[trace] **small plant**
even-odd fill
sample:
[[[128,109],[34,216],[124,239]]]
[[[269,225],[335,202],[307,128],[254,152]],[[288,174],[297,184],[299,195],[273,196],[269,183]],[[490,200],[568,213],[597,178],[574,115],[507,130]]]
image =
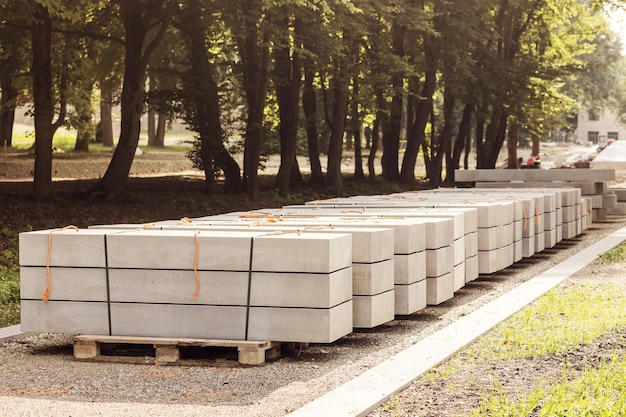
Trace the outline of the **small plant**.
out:
[[[403,407],[397,396],[393,395],[385,404],[383,407],[384,412],[387,413],[392,413],[396,416],[398,415],[398,411],[402,410]]]

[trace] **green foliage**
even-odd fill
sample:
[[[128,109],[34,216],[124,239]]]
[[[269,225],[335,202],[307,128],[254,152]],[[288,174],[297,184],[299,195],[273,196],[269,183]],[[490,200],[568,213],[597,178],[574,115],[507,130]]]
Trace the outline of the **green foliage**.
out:
[[[19,271],[17,254],[15,250],[10,248],[0,252],[0,305],[15,303],[18,303],[20,298],[19,283]]]
[[[476,359],[497,360],[516,358],[531,358],[562,353],[590,343],[601,335],[626,326],[626,294],[612,284],[602,285],[581,284],[569,287],[554,289],[534,303],[516,314],[468,350],[468,355]]]

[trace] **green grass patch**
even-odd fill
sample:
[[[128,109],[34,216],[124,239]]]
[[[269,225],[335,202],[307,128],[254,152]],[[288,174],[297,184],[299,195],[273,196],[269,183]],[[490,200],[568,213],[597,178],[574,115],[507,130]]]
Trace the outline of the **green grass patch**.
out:
[[[599,261],[605,263],[626,263],[626,244],[622,244],[600,255],[598,258]]]
[[[558,417],[583,416],[606,417],[622,416],[626,415],[626,358],[622,355],[615,354],[610,361],[604,361],[595,367],[589,366],[582,370],[579,376],[574,376],[570,369],[564,368],[563,375],[559,382],[550,387],[539,386],[529,394],[512,399],[505,393],[501,384],[496,382],[490,392],[483,396],[480,407],[472,413],[472,417],[488,416],[493,417],[523,417],[531,415],[535,416]]]
[[[626,326],[626,296],[620,288],[610,284],[600,285],[582,284],[568,287],[560,287],[549,292],[533,304],[525,308],[497,327],[468,350],[469,356],[474,359],[499,360],[518,358],[531,358],[567,352],[582,345],[588,345],[601,335]]]

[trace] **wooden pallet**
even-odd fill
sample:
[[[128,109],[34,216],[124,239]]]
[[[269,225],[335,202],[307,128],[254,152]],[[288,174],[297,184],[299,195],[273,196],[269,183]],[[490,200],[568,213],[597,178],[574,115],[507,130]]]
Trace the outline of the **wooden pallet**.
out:
[[[199,364],[207,364],[208,353],[215,355],[215,351],[223,363],[224,356],[228,356],[228,350],[232,351],[236,350],[238,363],[245,365],[259,365],[264,364],[266,360],[276,359],[281,356],[280,342],[227,340],[143,337],[108,336],[96,335],[82,335],[74,337],[74,356],[76,360],[127,363],[190,365]],[[203,350],[205,360],[186,357],[180,353],[187,348],[193,348]]]

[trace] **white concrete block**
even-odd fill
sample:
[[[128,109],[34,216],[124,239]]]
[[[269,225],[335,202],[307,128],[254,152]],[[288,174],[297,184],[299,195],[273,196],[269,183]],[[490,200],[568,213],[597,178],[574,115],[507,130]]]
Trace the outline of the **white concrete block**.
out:
[[[426,279],[426,250],[406,255],[402,254],[398,255],[394,255],[394,283],[399,284],[406,285],[421,281]]]
[[[454,252],[453,247],[451,244],[450,246],[442,247],[438,249],[426,249],[426,273],[427,277],[437,277],[452,272],[454,267]]]
[[[421,282],[417,282],[407,285],[395,285],[394,292],[395,290],[395,315],[410,315],[426,307],[426,289],[427,285],[425,280]]]
[[[393,289],[377,295],[365,296],[353,296],[353,324],[354,328],[373,328],[393,320],[395,313],[395,294]]]
[[[252,307],[250,311],[248,335],[248,340],[265,340],[287,342],[320,343],[331,343],[353,331],[353,301],[348,301],[330,309],[275,308]]]
[[[78,301],[98,301],[102,302],[107,300],[107,293],[106,270],[101,268],[74,268],[50,267],[50,285],[49,300]],[[45,292],[47,284],[46,267],[20,267],[20,296],[22,300],[41,300]]]
[[[466,269],[466,274],[465,272],[466,279],[466,283],[473,281],[479,277],[479,271],[478,254],[466,259],[465,265]]]
[[[92,302],[57,301],[22,300],[20,324],[22,332],[51,333],[78,333],[100,335],[109,335],[109,324],[106,303]]]
[[[437,277],[427,277],[427,305],[438,305],[454,297],[454,280],[453,271]]]
[[[465,261],[462,262],[462,263],[454,266],[453,274],[454,284],[454,292],[458,291],[459,290],[464,287],[466,283],[465,269]]]
[[[71,267],[97,267],[104,268],[106,264],[105,253],[105,234],[125,233],[122,231],[116,231],[92,229],[68,229],[64,230],[52,229],[20,233],[19,238],[19,263],[23,266],[45,266],[47,262],[49,243],[50,237],[50,266]]]
[[[159,270],[137,269],[109,269],[109,275],[110,297],[113,302],[123,302],[157,304],[162,303],[171,304],[246,305],[248,297],[248,289],[249,275],[247,271],[197,271],[200,282],[197,300],[193,299],[196,289],[196,278],[193,270]]]
[[[369,264],[353,264],[353,295],[373,295],[392,290],[394,285],[394,260],[390,259],[385,261]]]
[[[111,303],[111,313],[112,335],[125,336],[170,337],[245,340],[246,328],[246,307],[238,306],[218,306],[196,305],[163,304],[127,303]],[[308,323],[302,323],[303,327]],[[275,341],[280,339],[269,339]]]
[[[267,272],[307,272],[318,273],[333,272],[350,266],[352,262],[352,240],[350,234],[324,234],[318,233],[294,234],[269,234],[247,232],[201,231],[198,235],[198,269],[207,270],[246,270],[250,268],[252,254],[252,270]],[[192,231],[176,230],[134,231],[110,235],[108,241],[109,268],[178,269],[193,269],[196,248],[195,243],[196,233]],[[254,249],[250,248],[254,239]]]

